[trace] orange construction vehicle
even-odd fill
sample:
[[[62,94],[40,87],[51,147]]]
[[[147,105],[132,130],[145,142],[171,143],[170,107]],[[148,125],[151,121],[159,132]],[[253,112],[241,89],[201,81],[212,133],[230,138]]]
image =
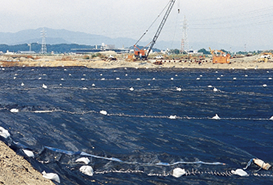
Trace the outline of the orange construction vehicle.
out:
[[[211,50],[211,48],[209,48],[211,53],[213,57],[213,63],[219,63],[226,64],[224,63],[230,64],[230,56],[231,58],[230,54],[226,54],[226,53],[220,50]]]
[[[139,49],[135,44],[134,47],[134,54],[136,58],[141,59],[147,59],[148,56],[146,56],[147,50],[146,51],[145,47],[141,49]]]
[[[170,0],[169,3],[168,7],[166,11],[162,21],[161,22],[155,35],[154,36],[152,41],[146,46],[141,49],[137,47],[138,42],[145,36],[149,29],[147,30],[146,31],[136,43],[134,46],[134,55],[136,59],[144,59],[144,60],[148,59],[148,57],[160,34],[164,26],[171,11],[174,5],[176,0]],[[148,47],[148,49],[144,49],[147,47]],[[152,26],[154,22],[153,22],[151,26],[150,27]]]

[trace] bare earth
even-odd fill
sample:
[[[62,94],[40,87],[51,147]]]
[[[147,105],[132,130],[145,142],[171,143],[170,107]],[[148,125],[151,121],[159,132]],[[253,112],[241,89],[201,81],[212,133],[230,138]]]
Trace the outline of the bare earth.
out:
[[[51,181],[46,179],[42,176],[42,174],[35,170],[28,161],[26,161],[23,157],[18,155],[4,143],[1,140],[0,142],[0,184],[9,185],[53,185],[55,184]]]
[[[122,57],[117,57],[117,60],[103,60],[99,58],[95,59],[83,59],[84,56],[80,55],[74,56],[38,56],[30,58],[22,57],[0,56],[0,63],[1,67],[11,67],[15,66],[22,67],[71,67],[80,66],[90,68],[102,68],[106,69],[117,68],[170,68],[192,68],[215,69],[269,69],[273,68],[273,61],[266,62],[258,62],[259,55],[248,57],[231,59],[231,64],[214,64],[211,62],[211,58],[207,58],[200,63],[195,61],[196,60],[191,61],[167,60],[161,60],[163,65],[155,65],[156,60],[140,61],[127,61],[124,56]]]

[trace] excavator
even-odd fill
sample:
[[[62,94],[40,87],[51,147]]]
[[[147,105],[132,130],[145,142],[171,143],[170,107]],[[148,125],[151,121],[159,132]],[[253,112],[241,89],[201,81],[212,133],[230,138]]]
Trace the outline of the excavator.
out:
[[[211,50],[211,48],[209,48],[211,53],[213,57],[213,62],[214,64],[218,63],[225,64],[230,64],[230,56],[231,58],[230,54],[226,54],[226,53],[220,50]]]
[[[149,30],[146,30],[146,31],[136,43],[134,46],[134,55],[136,59],[140,59],[144,60],[148,59],[148,57],[159,36],[164,26],[171,11],[174,5],[176,0],[170,0],[168,7],[162,21],[161,22],[159,26],[155,35],[154,36],[152,41],[146,46],[140,49],[141,48],[137,47],[137,44],[143,37],[147,32]],[[149,45],[149,47],[146,51],[146,49]]]

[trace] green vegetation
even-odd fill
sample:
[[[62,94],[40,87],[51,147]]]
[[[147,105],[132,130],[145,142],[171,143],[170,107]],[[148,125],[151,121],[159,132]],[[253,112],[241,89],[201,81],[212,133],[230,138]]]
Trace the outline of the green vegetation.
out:
[[[73,49],[84,49],[82,48],[89,49],[93,49],[97,47],[95,46],[86,45],[72,44],[54,44],[56,45],[46,44],[48,53],[54,52],[55,53],[69,53],[73,52]],[[12,52],[29,51],[30,48],[28,44],[11,45],[1,44],[0,45],[0,50],[4,53],[8,51]],[[168,58],[175,58],[181,56],[187,55],[187,53],[186,52],[182,53],[179,49],[171,49],[168,53]],[[36,43],[32,43],[31,46],[31,51],[33,51],[36,53],[40,53],[41,49],[41,44]],[[268,51],[262,51],[258,50],[259,51],[246,51],[248,52],[242,51],[236,52],[237,55],[248,55],[249,53],[253,54],[253,55]],[[102,58],[106,58],[99,53],[97,53],[90,55],[83,59],[90,59],[98,57]],[[203,53],[205,55],[211,55],[210,51],[204,48],[198,50],[199,53]],[[159,53],[154,56],[160,55],[160,52],[161,51],[155,48],[154,47],[153,52],[159,52]],[[221,51],[228,53],[231,53],[222,48]],[[142,46],[138,46],[139,48],[143,48]],[[129,47],[132,49],[135,47]],[[268,52],[272,52],[272,49],[271,51],[269,50]],[[175,56],[178,55],[180,56]]]
[[[84,59],[88,60],[89,58],[90,60],[90,56],[88,55],[84,55],[83,58]]]
[[[180,54],[188,54],[184,51],[183,53],[181,53],[181,51],[177,49],[173,49],[168,52],[171,54],[176,54],[176,55]],[[203,48],[197,51],[200,53],[202,53],[206,55],[211,54],[209,50],[208,52],[207,50]]]
[[[94,46],[85,45],[71,44],[58,44],[54,45],[46,44],[48,53],[51,53],[52,51],[55,53],[69,53],[73,51],[72,49],[78,49],[85,48],[92,49],[96,47]],[[30,47],[29,48],[28,44],[10,45],[0,44],[0,52],[1,50],[4,54],[8,49],[10,52],[29,51]],[[36,43],[32,43],[31,46],[31,50],[35,52],[36,53],[40,53],[41,49],[41,44]]]
[[[201,52],[205,55],[207,55],[211,54],[209,50],[208,52],[207,50],[203,48],[197,51],[200,52]]]
[[[97,57],[102,58],[102,54],[100,53],[96,53],[92,55],[91,58],[96,58]]]
[[[172,49],[168,52],[171,54],[180,54],[180,50],[176,49]]]

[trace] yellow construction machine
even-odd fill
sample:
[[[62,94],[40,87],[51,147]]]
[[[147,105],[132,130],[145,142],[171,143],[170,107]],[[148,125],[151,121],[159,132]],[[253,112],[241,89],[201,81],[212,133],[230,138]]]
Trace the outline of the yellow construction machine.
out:
[[[226,53],[220,50],[211,50],[211,48],[209,48],[213,58],[213,62],[214,64],[216,63],[227,64],[225,63],[230,64],[230,56],[231,58],[230,54],[226,54]]]
[[[268,61],[269,60],[273,58],[273,54],[271,53],[262,53],[260,59],[259,57],[258,62],[263,62],[267,63]]]

